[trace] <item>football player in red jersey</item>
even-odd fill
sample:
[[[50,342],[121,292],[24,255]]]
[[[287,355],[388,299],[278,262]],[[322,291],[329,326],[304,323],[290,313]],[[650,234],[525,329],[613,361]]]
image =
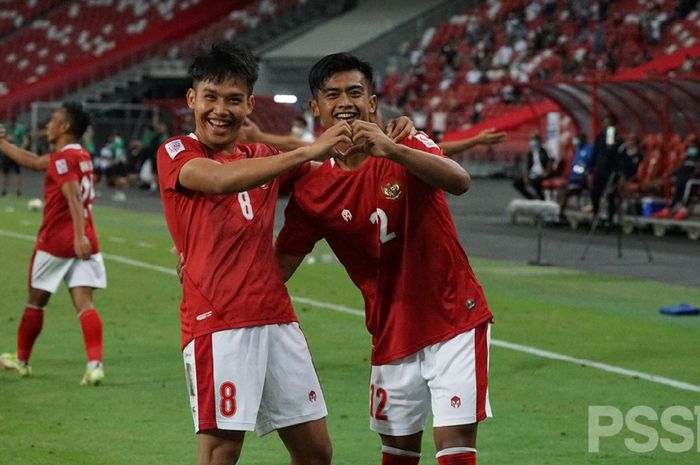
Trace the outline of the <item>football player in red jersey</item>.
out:
[[[283,279],[288,279],[317,241],[325,238],[365,299],[366,325],[372,336],[370,395],[370,427],[382,436],[382,465],[415,465],[419,462],[422,432],[428,411],[432,409],[434,436],[439,464],[475,464],[477,423],[491,416],[487,387],[489,325],[492,318],[480,285],[461,246],[445,198],[444,190],[458,196],[468,190],[471,178],[461,166],[442,155],[438,145],[421,132],[396,144],[369,120],[376,109],[376,96],[371,94],[372,72],[370,65],[347,53],[329,55],[314,65],[308,77],[312,94],[311,109],[328,129],[341,122],[350,123],[353,143],[343,154],[323,162],[319,168],[298,179],[285,214],[285,224],[275,243]]]
[[[93,303],[93,288],[106,288],[106,275],[92,219],[92,203],[94,196],[92,179],[93,169],[90,155],[78,144],[89,123],[89,117],[78,104],[65,104],[52,114],[47,126],[48,141],[55,151],[48,155],[37,156],[8,142],[0,131],[0,150],[21,165],[37,171],[46,171],[44,182],[45,209],[30,267],[29,296],[18,330],[17,353],[0,354],[0,365],[26,376],[32,374],[28,363],[33,346],[43,326],[44,309],[62,281],[66,282],[81,324],[87,357],[87,368],[80,385],[97,385],[105,378],[102,363],[102,323]]]
[[[311,145],[283,153],[265,144],[238,144],[241,126],[254,107],[253,87],[258,75],[258,65],[252,54],[230,42],[220,42],[195,57],[189,72],[194,82],[187,93],[187,105],[194,111],[195,133],[170,138],[159,148],[157,158],[160,187],[166,220],[174,243],[187,263],[182,275],[183,295],[180,310],[183,354],[195,429],[198,434],[198,465],[231,464],[237,461],[243,445],[245,432],[254,430],[261,435],[276,430],[290,453],[292,464],[323,465],[330,463],[332,452],[325,419],[328,412],[308,348],[277,267],[272,242],[274,211],[280,185],[308,170],[308,161],[328,159],[337,144],[350,144],[351,129],[348,122],[339,121]]]

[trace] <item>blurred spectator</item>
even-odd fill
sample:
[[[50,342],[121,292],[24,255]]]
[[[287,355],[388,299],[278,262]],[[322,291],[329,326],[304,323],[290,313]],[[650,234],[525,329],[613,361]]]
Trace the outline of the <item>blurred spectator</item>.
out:
[[[302,141],[311,143],[315,140],[314,136],[312,132],[308,127],[308,123],[306,119],[303,115],[297,115],[292,123],[290,134],[302,140]]]
[[[94,140],[94,128],[91,123],[87,128],[81,140],[81,145],[92,157],[94,159],[96,155],[96,146]]]
[[[688,187],[691,180],[700,178],[700,157],[698,154],[699,145],[697,136],[694,135],[689,137],[687,145],[686,155],[681,166],[674,171],[671,178],[674,185],[674,191],[668,206],[652,215],[656,218],[667,218],[672,217],[677,220],[682,220],[688,217],[689,213],[689,206],[692,199],[692,193]]]
[[[125,143],[115,130],[109,136],[107,144],[101,150],[101,157],[108,160],[107,177],[107,184],[115,188],[112,200],[118,202],[126,201],[126,193],[124,192],[127,182],[127,152]]]
[[[475,102],[473,108],[470,120],[472,125],[479,123],[481,120],[481,114],[483,110],[484,106],[483,102],[479,97]]]
[[[518,173],[513,181],[513,185],[526,199],[537,199],[544,200],[544,194],[542,186],[543,179],[551,178],[554,159],[549,154],[542,144],[540,134],[535,132],[531,135],[530,145],[530,149],[527,153],[525,163],[522,164],[520,173]]]
[[[0,166],[2,174],[2,179],[1,196],[7,195],[10,172],[14,173],[15,178],[16,196],[22,196],[22,177],[20,165],[10,158],[0,153]],[[16,146],[25,150],[29,148],[29,138],[26,129],[22,124],[17,122],[13,115],[4,126],[7,140]]]
[[[151,173],[150,192],[158,192],[158,176],[156,158],[158,149],[163,143],[169,139],[171,134],[169,126],[165,122],[161,121],[156,124],[156,135],[153,140],[153,143],[149,152],[150,158],[149,158],[151,169]]]
[[[447,126],[447,113],[440,109],[438,109],[432,112],[431,119],[431,123],[433,138],[434,141],[439,143],[441,140],[446,130]]]
[[[618,156],[623,140],[617,128],[617,118],[610,113],[605,116],[603,128],[597,135],[594,142],[591,158],[591,171],[589,175],[591,188],[591,198],[594,218],[598,215],[601,197],[607,193],[608,206],[607,221],[611,227],[615,211],[614,194],[615,190],[612,185],[616,181],[615,175],[619,167]]]
[[[590,166],[592,150],[591,146],[587,141],[586,133],[580,132],[573,140],[573,149],[574,151],[571,170],[564,194],[560,203],[560,215],[563,219],[565,215],[565,211],[568,206],[568,202],[571,196],[575,196],[580,203],[580,196],[586,187],[588,174]]]

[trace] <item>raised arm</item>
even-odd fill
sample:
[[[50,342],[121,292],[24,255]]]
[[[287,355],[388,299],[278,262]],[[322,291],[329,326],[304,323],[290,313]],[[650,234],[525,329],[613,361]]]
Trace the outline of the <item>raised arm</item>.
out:
[[[0,124],[0,151],[20,165],[36,171],[45,171],[48,169],[50,161],[50,155],[44,155],[40,156],[21,148],[17,147],[6,138],[6,133],[4,127]]]
[[[351,152],[363,151],[377,157],[384,157],[401,164],[410,172],[431,186],[442,189],[454,195],[461,195],[469,189],[470,183],[470,176],[459,164],[452,160],[415,149],[396,143],[387,136],[375,124],[357,120],[352,122],[353,132],[353,138],[357,145],[351,148]]]
[[[73,228],[74,250],[78,258],[83,259],[89,259],[92,253],[91,245],[89,240],[85,234],[84,225],[84,216],[83,205],[80,194],[80,188],[77,181],[74,180],[65,182],[61,186],[61,192],[66,199],[69,207]]]
[[[465,151],[478,145],[493,145],[501,143],[506,138],[507,132],[496,132],[494,128],[490,128],[482,131],[477,135],[473,137],[456,141],[440,142],[439,145],[445,156],[451,157],[458,153]]]
[[[305,147],[312,144],[303,140],[293,135],[281,135],[264,132],[253,122],[247,117],[241,129],[241,138],[250,142],[257,142],[267,144],[283,151],[290,151],[301,147]]]
[[[337,154],[334,147],[340,143],[351,144],[351,130],[348,122],[339,122],[328,130],[310,146],[298,148],[275,156],[260,158],[243,159],[230,163],[223,164],[213,160],[204,158],[198,158],[188,161],[179,172],[178,181],[183,187],[195,191],[213,194],[225,194],[244,191],[268,182],[288,170],[310,160],[322,160]]]

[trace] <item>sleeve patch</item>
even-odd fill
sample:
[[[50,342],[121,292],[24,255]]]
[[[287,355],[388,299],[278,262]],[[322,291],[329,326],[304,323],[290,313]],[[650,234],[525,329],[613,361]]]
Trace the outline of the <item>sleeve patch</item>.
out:
[[[165,145],[166,150],[171,159],[173,159],[181,152],[185,150],[185,148],[180,138],[172,141]]]
[[[60,175],[66,174],[68,171],[68,167],[67,163],[65,159],[60,159],[55,161],[55,165],[57,173]]]
[[[420,141],[424,145],[429,148],[437,148],[439,147],[437,143],[436,143],[429,137],[424,133],[423,132],[419,132],[415,134],[414,138]]]

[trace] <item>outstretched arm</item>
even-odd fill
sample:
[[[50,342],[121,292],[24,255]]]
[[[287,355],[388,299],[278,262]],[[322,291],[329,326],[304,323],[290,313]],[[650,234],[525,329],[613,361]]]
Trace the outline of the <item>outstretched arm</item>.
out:
[[[257,142],[267,144],[283,151],[290,151],[301,147],[305,147],[312,144],[303,140],[293,135],[281,135],[269,133],[262,131],[256,123],[247,118],[242,126],[240,135],[243,140],[250,142]]]
[[[334,147],[338,144],[351,144],[351,130],[348,122],[339,122],[328,130],[311,145],[270,157],[244,159],[229,163],[223,164],[209,158],[196,158],[187,162],[179,172],[178,183],[189,190],[212,194],[227,194],[237,192],[241,192],[268,182],[286,171],[310,160],[322,160],[334,155],[339,155]]]
[[[50,155],[44,155],[40,156],[16,146],[7,139],[4,127],[0,124],[0,151],[20,165],[36,171],[44,171],[48,169],[50,161]]]
[[[442,189],[454,195],[461,195],[469,189],[470,183],[470,176],[459,164],[452,160],[415,149],[396,143],[387,136],[375,124],[357,120],[352,123],[354,139],[359,143],[349,149],[348,155],[360,152],[368,153],[376,157],[384,157],[401,164],[410,172],[431,186]]]
[[[456,154],[469,149],[478,145],[492,145],[499,144],[505,140],[507,133],[505,132],[496,132],[494,128],[490,128],[482,131],[476,136],[469,138],[456,141],[443,142],[439,143],[444,155],[450,157],[454,156]]]

